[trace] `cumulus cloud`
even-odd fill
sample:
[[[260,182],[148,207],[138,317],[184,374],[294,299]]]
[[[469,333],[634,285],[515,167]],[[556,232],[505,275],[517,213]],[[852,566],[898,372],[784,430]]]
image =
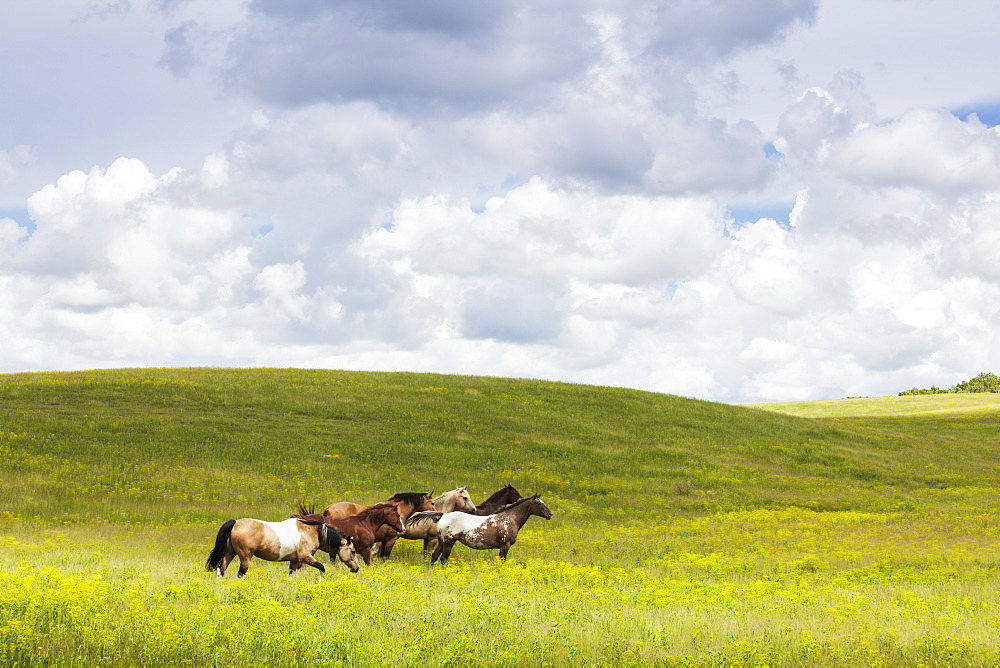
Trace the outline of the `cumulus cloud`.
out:
[[[803,399],[892,392],[921,383],[946,385],[990,367],[1000,306],[998,133],[973,115],[962,119],[939,108],[917,108],[883,118],[862,74],[840,65],[818,81],[791,59],[770,62],[782,107],[767,123],[711,114],[709,86],[737,105],[749,85],[737,61],[822,23],[824,15],[812,0],[773,0],[745,12],[733,2],[618,3],[595,0],[580,6],[541,6],[518,2],[249,2],[198,3],[160,0],[155,19],[163,39],[148,62],[164,83],[216,81],[215,101],[250,100],[258,107],[179,167],[155,166],[141,155],[61,168],[37,184],[18,211],[0,211],[0,368],[9,370],[124,365],[269,364],[531,376],[649,389],[727,401]],[[20,180],[36,151],[26,145],[0,154],[0,185]],[[790,215],[730,215],[748,203],[782,203]],[[110,22],[144,11],[132,5]]]
[[[993,189],[1000,180],[1000,138],[995,130],[985,126],[974,116],[964,122],[944,111],[915,110],[887,123],[864,127],[839,144],[831,159],[832,167],[848,180],[867,186],[915,188],[934,193],[963,195]]]

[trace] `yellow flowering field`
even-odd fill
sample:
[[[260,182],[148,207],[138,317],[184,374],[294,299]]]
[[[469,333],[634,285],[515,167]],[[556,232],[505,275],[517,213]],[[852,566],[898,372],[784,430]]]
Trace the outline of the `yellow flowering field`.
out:
[[[622,390],[501,379],[285,370],[160,369],[0,376],[0,662],[4,665],[358,665],[976,666],[1000,664],[1000,518],[1000,461],[995,459],[1000,411],[945,411],[938,414],[804,417]],[[288,575],[286,565],[256,560],[246,578],[217,578],[203,567],[219,524],[234,516],[281,520],[301,501],[317,505],[341,499],[375,502],[400,491],[443,491],[466,484],[477,502],[508,482],[527,495],[539,491],[556,516],[527,522],[507,561],[458,545],[447,567],[430,566],[416,542],[399,541],[391,559],[352,574],[340,565]]]

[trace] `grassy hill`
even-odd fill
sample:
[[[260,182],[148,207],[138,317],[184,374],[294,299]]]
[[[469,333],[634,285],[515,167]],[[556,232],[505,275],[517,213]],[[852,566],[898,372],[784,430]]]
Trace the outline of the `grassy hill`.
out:
[[[396,663],[519,665],[527,655],[559,665],[607,661],[793,665],[858,661],[907,664],[1000,653],[997,589],[1000,404],[975,394],[740,407],[637,391],[524,380],[400,373],[198,368],[0,375],[0,648],[0,661],[26,663],[77,660],[102,663],[271,661],[367,664]],[[556,517],[529,521],[505,565],[488,553],[457,547],[448,569],[429,568],[415,543],[402,541],[391,561],[352,575],[341,569],[286,578],[282,566],[258,561],[246,579],[216,581],[201,568],[218,525],[233,516],[280,520],[301,500],[318,506],[339,500],[375,502],[402,491],[444,491],[466,484],[477,502],[508,482],[526,495],[540,491]],[[177,629],[165,640],[141,635],[140,624]],[[60,641],[39,654],[41,632]],[[282,632],[257,630],[263,619],[279,626]]]
[[[1000,412],[1000,393],[947,394],[855,398],[835,400],[758,404],[754,407],[769,411],[803,417],[820,418],[883,416],[900,416],[958,414],[969,414],[981,412],[985,414]]]

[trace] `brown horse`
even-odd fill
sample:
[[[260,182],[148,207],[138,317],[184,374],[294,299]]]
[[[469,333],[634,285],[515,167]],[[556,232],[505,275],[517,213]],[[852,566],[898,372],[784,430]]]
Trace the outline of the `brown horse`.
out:
[[[396,494],[392,497],[380,503],[392,503],[396,505],[404,522],[411,513],[423,510],[433,510],[433,493],[408,492]],[[365,505],[345,501],[331,504],[324,509],[321,514],[336,519],[356,515],[375,504]]]
[[[206,562],[206,570],[216,570],[218,578],[223,577],[228,566],[234,557],[238,556],[240,561],[238,576],[244,577],[254,556],[270,561],[288,561],[290,575],[300,568],[304,562],[324,573],[326,568],[312,556],[319,548],[336,555],[355,573],[359,570],[352,541],[340,532],[317,521],[309,521],[293,518],[280,522],[269,522],[248,518],[227,520],[220,528],[216,537],[215,545]]]
[[[434,510],[432,493],[399,493],[381,503],[391,503],[395,505],[404,525],[412,514],[416,512]],[[382,526],[376,531],[374,545],[379,546],[373,550],[383,560],[387,559],[391,553],[393,547],[400,534],[387,526]],[[334,519],[356,515],[365,510],[372,507],[349,502],[340,502],[329,505],[321,514]],[[302,512],[302,507],[300,504],[300,514],[307,514]]]
[[[398,533],[403,533],[405,528],[395,504],[384,502],[368,508],[356,515],[343,518],[332,518],[317,514],[305,515],[300,519],[317,521],[334,528],[344,535],[351,537],[357,551],[362,557],[367,565],[371,565],[371,548],[375,541],[375,535],[379,528],[386,525]]]
[[[515,543],[519,530],[531,515],[536,515],[548,520],[552,518],[552,512],[542,501],[539,494],[523,499],[494,514],[486,516],[476,516],[459,512],[446,513],[437,521],[437,531],[439,542],[432,555],[431,564],[440,559],[443,566],[447,561],[456,541],[474,549],[499,549],[500,559],[505,559],[511,546]]]
[[[523,498],[516,488],[508,484],[488,497],[483,503],[476,506],[475,515],[482,516],[493,514],[504,507],[517,501]]]

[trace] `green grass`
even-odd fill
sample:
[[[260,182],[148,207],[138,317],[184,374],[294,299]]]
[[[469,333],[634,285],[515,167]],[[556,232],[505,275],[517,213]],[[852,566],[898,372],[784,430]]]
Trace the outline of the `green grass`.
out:
[[[992,396],[946,395],[738,407],[630,390],[535,381],[422,374],[256,369],[135,369],[0,376],[0,662],[12,665],[89,665],[274,663],[280,665],[553,665],[654,663],[666,665],[989,665],[1000,659],[999,584],[1000,406]],[[540,491],[556,517],[529,521],[506,563],[457,545],[448,568],[429,567],[415,542],[400,541],[391,561],[351,574],[341,567],[287,577],[283,566],[256,560],[246,579],[216,579],[202,568],[217,529],[229,517],[282,519],[301,501],[319,506],[338,500],[374,502],[401,491],[443,491],[466,484],[477,501],[509,481],[525,495]]]
[[[1000,393],[975,393],[971,394],[951,394],[915,395],[888,397],[869,397],[833,400],[783,403],[758,404],[753,407],[773,412],[805,417],[858,417],[883,415],[900,416],[907,416],[919,414],[941,414],[948,413],[965,414],[981,412],[986,413],[994,413],[1000,409]]]

